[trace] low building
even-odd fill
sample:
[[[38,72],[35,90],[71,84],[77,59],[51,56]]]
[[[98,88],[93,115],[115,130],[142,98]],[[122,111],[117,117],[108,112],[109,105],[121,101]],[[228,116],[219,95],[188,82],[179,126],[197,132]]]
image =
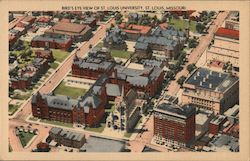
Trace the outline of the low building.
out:
[[[207,49],[206,54],[207,61],[208,61],[211,63],[216,61],[223,62],[224,64],[229,62],[234,67],[237,72],[239,71],[239,31],[225,28],[219,28],[215,34],[213,44]]]
[[[197,140],[203,136],[203,135],[209,131],[209,124],[212,119],[214,115],[213,116],[213,111],[207,110],[200,108],[202,109],[198,109],[196,113],[196,122],[195,120],[196,124],[196,140]]]
[[[231,108],[228,109],[224,114],[227,118],[231,124],[239,123],[239,105],[236,104],[236,105]]]
[[[47,71],[49,67],[47,59],[37,58],[35,58],[32,63],[32,64],[27,65],[23,68],[16,71],[16,75],[11,75],[10,78],[10,87],[13,89],[19,89],[23,90],[28,88],[43,74]]]
[[[239,78],[235,76],[225,73],[218,72],[203,68],[199,68],[191,73],[185,81],[183,87],[182,100],[183,104],[192,104],[199,107],[214,111],[216,113],[222,113],[239,102]]]
[[[46,35],[41,35],[33,37],[32,41],[31,42],[31,46],[35,48],[44,48],[61,49],[67,51],[71,48],[72,43],[72,39],[68,37],[62,36],[64,37],[54,37]]]
[[[78,41],[80,42],[88,40],[92,35],[92,28],[87,25],[73,23],[63,22],[59,22],[57,23],[49,29],[45,31],[45,34],[54,37],[63,36],[67,35],[69,37],[74,41],[78,42]]]
[[[222,131],[222,126],[226,121],[226,116],[222,115],[217,115],[210,121],[209,126],[209,133],[214,134],[212,135],[216,135],[218,134],[221,129]]]
[[[87,25],[93,28],[96,27],[96,22],[97,22],[95,17],[85,17],[83,21],[83,24],[86,25]]]
[[[126,50],[127,50],[127,45],[125,41],[127,37],[125,32],[122,31],[122,30],[117,27],[112,27],[114,28],[109,29],[106,34],[106,36],[103,41],[104,41],[104,46],[111,49]]]
[[[107,138],[103,138],[94,136],[90,136],[87,140],[87,142],[81,147],[79,151],[82,152],[123,152],[125,149],[125,142],[116,140],[109,139]]]
[[[92,58],[96,58],[108,61],[114,61],[111,55],[111,52],[108,48],[102,47],[103,48],[95,47],[93,48],[89,51],[88,56]]]
[[[35,53],[37,58],[41,58],[46,59],[50,62],[53,62],[55,60],[53,56],[52,50],[36,50]]]
[[[238,138],[235,138],[231,136],[225,135],[220,135],[216,136],[209,144],[209,147],[207,147],[210,151],[219,152],[239,152],[239,142]]]
[[[138,99],[137,93],[133,90],[132,89],[125,95],[124,96],[124,91],[122,92],[122,96],[119,97],[119,95],[115,100],[115,110],[112,112],[110,114],[107,118],[106,121],[106,126],[115,130],[119,129],[119,130],[128,132],[132,132],[134,128],[139,120],[141,116],[140,117],[141,110],[145,105],[146,101],[141,99]]]
[[[36,25],[40,26],[41,27],[45,27],[49,25],[50,25],[50,24],[52,20],[52,18],[51,17],[47,17],[43,16],[44,17],[39,17],[36,21]]]
[[[153,29],[149,26],[143,26],[141,25],[129,24],[127,27],[125,23],[123,23],[119,25],[119,29],[120,27],[124,33],[125,32],[127,36],[128,40],[132,40],[135,41],[141,36],[149,36],[151,32],[151,29]]]
[[[194,107],[190,105],[185,105],[181,107],[177,105],[165,103],[162,103],[157,106],[154,110],[154,136],[156,143],[168,145],[174,145],[183,147],[192,145],[194,143],[195,139],[195,115],[196,111],[195,107]]]
[[[57,144],[69,147],[78,148],[78,149],[82,147],[86,142],[86,139],[84,134],[82,134],[74,132],[67,130],[61,129],[63,128],[53,127],[49,132],[49,137],[53,140],[57,142]]]

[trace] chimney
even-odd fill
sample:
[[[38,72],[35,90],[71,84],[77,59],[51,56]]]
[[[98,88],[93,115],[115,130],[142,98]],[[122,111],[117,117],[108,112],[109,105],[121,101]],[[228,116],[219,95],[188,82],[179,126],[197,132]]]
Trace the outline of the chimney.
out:
[[[200,72],[198,70],[197,75],[198,76],[200,76]]]
[[[207,74],[206,77],[206,79],[209,79],[209,74]]]
[[[203,81],[204,82],[206,82],[206,78],[204,76]]]
[[[212,88],[212,84],[210,82],[209,84],[209,88],[211,89]]]
[[[194,80],[196,80],[196,76],[194,76]]]
[[[202,86],[202,81],[200,81],[200,86]]]
[[[221,77],[221,73],[219,73],[219,77]]]
[[[211,70],[209,74],[212,75],[213,73]]]

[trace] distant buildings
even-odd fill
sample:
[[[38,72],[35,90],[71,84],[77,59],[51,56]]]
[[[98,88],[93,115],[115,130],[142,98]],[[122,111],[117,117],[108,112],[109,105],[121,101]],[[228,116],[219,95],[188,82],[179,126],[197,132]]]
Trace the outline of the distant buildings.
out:
[[[238,138],[235,138],[235,137],[222,134],[217,136],[210,142],[208,147],[206,147],[207,151],[224,152],[239,152],[239,142]]]
[[[237,11],[230,11],[230,13],[226,20],[225,21],[225,28],[231,29],[234,30],[239,30],[239,12]]]
[[[240,31],[231,29],[225,28],[219,28],[215,34],[214,39],[214,43],[211,45],[207,51],[207,60],[211,62],[210,63],[212,66],[214,62],[220,62],[224,64],[229,62],[233,67],[236,72],[239,72],[239,32]]]
[[[184,44],[188,38],[186,36],[185,32],[176,30],[172,27],[168,25],[167,29],[162,29],[159,27],[153,30],[150,36],[142,36],[138,38],[135,47],[135,54],[139,55],[142,54],[147,56],[151,53],[149,52],[153,50],[157,51],[161,51],[165,53],[164,54],[168,59],[177,58],[181,49],[183,48]]]
[[[46,59],[50,62],[53,62],[54,60],[54,59],[53,55],[52,50],[36,50],[35,53],[37,58],[41,58]]]
[[[124,33],[125,32],[127,36],[128,40],[132,40],[136,41],[140,36],[149,36],[151,32],[151,29],[153,29],[149,26],[143,26],[141,25],[129,24],[127,27],[125,23],[123,23],[119,25],[119,29],[120,27]]]
[[[85,135],[83,134],[78,133],[62,129],[62,128],[53,127],[49,132],[49,138],[54,141],[58,143],[57,144],[69,147],[77,148],[81,148],[86,142]]]
[[[160,144],[171,145],[182,146],[180,147],[190,146],[195,140],[195,115],[196,111],[194,107],[190,105],[186,105],[182,107],[180,107],[177,105],[165,103],[163,103],[159,105],[154,109],[154,136],[156,143]]]
[[[39,77],[40,76],[47,71],[49,67],[47,59],[37,58],[36,57],[30,65],[26,65],[24,68],[16,70],[17,69],[12,69],[14,70],[12,75],[10,75],[10,87],[13,89],[19,89],[23,90],[28,88],[32,85],[31,84],[35,82]]]
[[[228,109],[229,108],[235,105],[239,100],[239,78],[235,76],[233,76],[229,74],[217,72],[207,69],[203,68],[199,68],[191,74],[186,80],[183,85],[182,102],[184,104],[192,104],[196,106],[214,111],[216,113],[222,113]]]
[[[91,27],[87,25],[72,23],[62,22],[58,22],[48,30],[45,31],[45,34],[54,37],[65,36],[65,35],[69,37],[74,41],[83,41],[87,40],[91,37],[92,33]]]
[[[113,49],[125,50],[127,49],[127,45],[125,41],[127,37],[125,32],[124,32],[120,29],[118,27],[114,27],[110,29],[106,32],[106,36],[103,41],[104,41],[104,46],[108,48]]]

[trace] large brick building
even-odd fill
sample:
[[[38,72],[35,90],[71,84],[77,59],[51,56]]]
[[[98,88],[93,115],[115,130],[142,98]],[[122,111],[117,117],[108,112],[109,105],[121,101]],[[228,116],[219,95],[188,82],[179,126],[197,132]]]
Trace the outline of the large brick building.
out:
[[[239,78],[226,73],[222,73],[203,68],[199,68],[191,74],[185,81],[183,85],[183,87],[182,100],[183,104],[193,104],[199,107],[211,110],[215,112],[216,113],[222,113],[228,109],[229,108],[234,106],[239,100]]]
[[[66,96],[58,95],[56,96],[52,94],[42,94],[38,93],[32,96],[32,115],[41,119],[45,119],[59,121],[63,122],[70,123],[81,126],[94,126],[98,124],[102,118],[105,112],[104,110],[107,103],[107,97],[105,88],[105,84],[108,79],[106,75],[102,75],[96,82],[88,91],[86,94],[78,99],[73,99]]]
[[[161,103],[161,104],[157,106],[154,110],[154,136],[156,143],[164,144],[169,145],[186,146],[190,146],[195,140],[195,115],[196,111],[194,107],[190,105],[186,105],[182,107],[177,106],[177,105],[165,103]]]
[[[72,43],[72,39],[66,36],[54,37],[46,35],[39,35],[34,37],[31,42],[31,46],[37,48],[46,48],[61,49],[67,51],[71,48]]]
[[[85,78],[90,79],[94,79],[94,80],[98,78],[103,74],[105,73],[109,75],[110,75],[113,69],[114,63],[103,60],[99,58],[95,58],[89,57],[83,59],[76,56],[73,62],[72,67],[72,75],[75,77]]]
[[[92,33],[91,27],[87,25],[72,23],[63,22],[59,22],[53,26],[49,29],[45,31],[45,34],[48,35],[55,37],[67,35],[68,36],[74,41],[83,41],[87,40],[91,37]]]

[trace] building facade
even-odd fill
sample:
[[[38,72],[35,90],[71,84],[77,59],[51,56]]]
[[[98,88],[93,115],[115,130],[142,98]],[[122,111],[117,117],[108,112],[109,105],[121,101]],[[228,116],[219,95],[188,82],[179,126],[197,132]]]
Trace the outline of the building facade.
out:
[[[156,143],[158,143],[168,145],[172,145],[181,146],[183,147],[192,145],[192,144],[195,140],[195,109],[194,107],[190,105],[186,105],[182,107],[177,106],[177,105],[165,103],[163,103],[159,105],[154,109],[154,136]]]
[[[231,75],[226,73],[217,72],[207,69],[203,68],[199,68],[191,74],[186,80],[183,85],[183,87],[182,100],[183,104],[192,104],[197,106],[203,108],[214,111],[217,115],[217,113],[222,113],[228,109],[229,108],[235,105],[239,100],[239,78],[236,76]]]

